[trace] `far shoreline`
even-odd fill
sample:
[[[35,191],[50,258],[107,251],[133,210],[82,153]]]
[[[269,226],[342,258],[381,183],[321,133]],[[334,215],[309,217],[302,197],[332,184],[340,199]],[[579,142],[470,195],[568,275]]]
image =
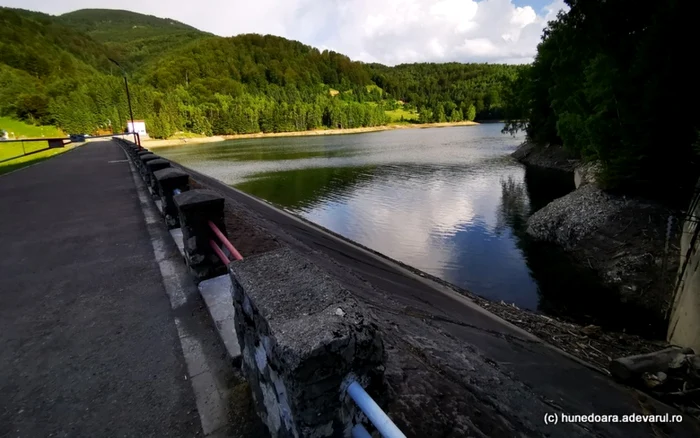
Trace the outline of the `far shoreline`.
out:
[[[472,121],[463,121],[461,122],[429,123],[427,124],[392,124],[380,126],[342,129],[330,129],[269,133],[262,133],[225,135],[221,135],[205,137],[157,139],[143,139],[141,142],[143,146],[150,148],[154,148],[185,145],[186,144],[194,144],[220,142],[231,140],[265,138],[315,136],[354,134],[376,132],[399,129],[419,129],[464,126],[474,126],[480,124]]]

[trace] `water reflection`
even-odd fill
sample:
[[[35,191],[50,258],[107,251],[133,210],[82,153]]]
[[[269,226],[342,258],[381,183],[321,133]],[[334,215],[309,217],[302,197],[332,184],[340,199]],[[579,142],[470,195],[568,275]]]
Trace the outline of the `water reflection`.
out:
[[[500,134],[500,125],[484,125],[476,127],[393,131],[359,135],[309,138],[263,139],[167,149],[162,154],[266,200],[373,249],[480,295],[532,309],[551,309],[550,301],[538,293],[549,280],[551,266],[543,266],[524,235],[525,222],[533,210],[570,190],[567,185],[551,182],[562,175],[540,174],[517,163],[508,156],[523,139]]]
[[[245,182],[238,184],[237,188],[257,196],[291,211],[303,211],[324,200],[331,200],[338,194],[347,192],[363,181],[371,179],[374,166],[364,167],[343,167],[295,169],[286,171],[276,171],[259,173]]]

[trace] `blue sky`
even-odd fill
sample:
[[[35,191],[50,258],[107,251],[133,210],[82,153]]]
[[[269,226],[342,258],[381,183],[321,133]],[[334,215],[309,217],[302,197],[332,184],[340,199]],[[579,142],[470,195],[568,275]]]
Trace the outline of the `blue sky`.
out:
[[[532,7],[536,12],[542,12],[545,7],[552,3],[550,0],[514,0],[513,2],[515,6],[523,7],[528,6]]]
[[[438,61],[526,63],[532,61],[546,21],[555,16],[557,11],[565,6],[562,0],[263,0],[109,0],[0,0],[0,6],[17,7],[54,14],[59,14],[83,8],[100,8],[123,9],[174,19],[222,36],[229,36],[244,33],[269,33],[297,40],[319,48],[335,50],[358,60],[388,64],[428,61]]]

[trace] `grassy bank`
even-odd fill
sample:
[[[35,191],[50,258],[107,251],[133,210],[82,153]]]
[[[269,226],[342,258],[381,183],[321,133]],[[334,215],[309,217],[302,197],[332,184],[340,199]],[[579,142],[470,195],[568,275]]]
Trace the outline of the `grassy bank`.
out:
[[[63,148],[48,149],[31,155],[23,156],[3,162],[0,162],[0,175],[4,174],[35,164],[72,149],[73,146],[67,146]],[[0,142],[0,151],[3,146]]]
[[[426,124],[393,124],[382,126],[360,128],[344,129],[329,129],[291,132],[267,133],[243,134],[192,138],[185,134],[162,140],[158,139],[154,139],[142,140],[143,147],[153,148],[186,144],[218,142],[227,140],[242,139],[284,137],[354,134],[361,133],[375,132],[398,129],[406,129],[429,128],[478,125],[478,123],[469,121],[461,122],[434,123]]]
[[[54,137],[65,137],[65,134],[59,129],[53,126],[38,126],[30,124],[17,120],[6,117],[0,117],[0,130],[5,130],[9,133],[10,139],[33,138],[38,138],[45,137],[49,138]]]
[[[418,122],[419,116],[417,112],[408,111],[402,108],[397,108],[399,109],[385,111],[391,122],[393,123],[405,121],[406,122]]]
[[[28,154],[48,148],[48,141],[33,141],[24,143],[18,142],[0,142],[0,162],[6,160],[14,158],[18,158]]]

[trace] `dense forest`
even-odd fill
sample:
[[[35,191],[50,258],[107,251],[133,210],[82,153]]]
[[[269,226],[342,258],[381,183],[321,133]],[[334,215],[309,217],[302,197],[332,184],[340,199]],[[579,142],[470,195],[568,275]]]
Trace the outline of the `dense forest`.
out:
[[[118,62],[129,75],[135,118],[145,119],[151,137],[167,137],[179,132],[191,132],[204,135],[264,132],[282,132],[326,128],[352,128],[387,124],[397,110],[412,122],[437,122],[503,118],[504,99],[523,67],[485,64],[416,64],[393,67],[355,62],[341,54],[317,49],[279,37],[250,34],[227,38],[214,36],[175,21],[123,11],[103,10],[83,10],[57,16],[0,7],[0,114],[38,124],[55,125],[68,132],[122,131],[126,123],[128,111],[121,71],[110,59]]]
[[[599,160],[603,167],[602,182],[609,189],[668,197],[670,193],[685,193],[692,189],[698,177],[698,132],[700,122],[697,105],[700,89],[692,76],[691,55],[684,43],[692,40],[692,20],[697,16],[695,3],[679,0],[645,3],[643,8],[632,0],[611,0],[605,1],[565,0],[571,11],[559,15],[546,29],[534,63],[524,68],[510,90],[503,95],[508,112],[510,130],[525,129],[530,140],[539,145],[562,145],[572,153],[586,160]]]

